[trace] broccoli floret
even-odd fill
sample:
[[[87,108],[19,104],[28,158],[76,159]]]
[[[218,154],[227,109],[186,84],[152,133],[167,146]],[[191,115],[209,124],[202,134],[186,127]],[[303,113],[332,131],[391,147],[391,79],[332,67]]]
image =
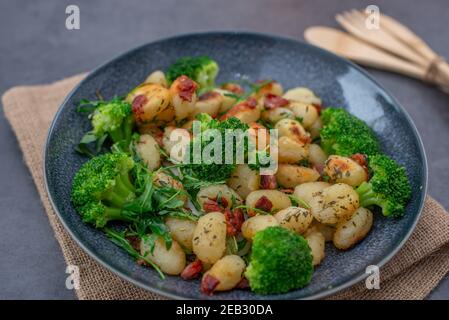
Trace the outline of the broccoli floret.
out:
[[[109,101],[94,101],[82,100],[78,107],[78,112],[91,112],[88,117],[91,119],[92,129],[84,135],[76,149],[79,153],[93,156],[100,151],[106,139],[109,138],[115,147],[120,150],[128,151],[133,135],[132,131],[133,127],[133,122],[132,109],[130,104],[117,97]],[[92,152],[88,146],[92,142],[96,142],[96,152]]]
[[[105,135],[108,135],[114,143],[123,142],[129,144],[131,139],[133,122],[131,105],[127,102],[123,101],[118,98],[115,98],[108,102],[100,102],[92,115],[91,121],[94,135],[99,138]]]
[[[320,132],[321,141],[321,145],[328,154],[335,154],[345,156],[349,156],[358,153],[370,155],[379,153],[379,144],[372,130],[368,127],[366,123],[351,114],[343,109],[331,108],[327,108],[323,110],[321,118],[323,122],[323,127]]]
[[[89,223],[93,225],[98,228],[102,228],[110,221],[125,221],[129,222],[133,220],[131,215],[128,212],[118,208],[107,206],[100,201],[98,202],[90,202],[83,206],[78,209],[82,216],[84,222]]]
[[[212,87],[214,86],[215,80],[219,70],[218,64],[213,60],[206,56],[201,56],[197,57],[187,57],[181,58],[171,65],[169,67],[166,73],[166,77],[170,85],[176,78],[182,75],[186,76],[198,83],[200,87],[200,89]]]
[[[393,160],[384,155],[368,156],[368,165],[372,176],[370,180],[361,184],[356,190],[359,194],[360,205],[364,207],[379,206],[382,210],[384,216],[399,218],[403,216],[405,211],[405,207],[411,195],[411,189],[405,169],[399,165]]]
[[[306,240],[301,236],[287,229],[280,227],[269,227],[261,231],[257,232],[253,239],[252,251],[250,258],[250,263],[246,271],[245,276],[249,281],[251,289],[258,294],[271,294],[284,293],[294,289],[303,287],[310,282],[313,270],[311,250]]]
[[[121,210],[125,204],[135,198],[135,188],[130,180],[130,171],[134,166],[134,162],[131,157],[124,153],[111,153],[98,156],[93,158],[84,164],[75,175],[72,184],[71,201],[82,216],[84,221],[92,224],[98,227],[103,227],[108,221],[117,220],[130,221],[130,217],[126,212]]]
[[[191,158],[189,162],[181,167],[182,173],[200,180],[212,182],[220,182],[228,179],[236,167],[236,163],[226,164],[224,163],[225,157],[225,152],[226,148],[225,143],[226,130],[240,130],[244,133],[250,127],[236,118],[230,118],[224,121],[220,121],[211,117],[207,114],[199,114],[196,119],[200,121],[201,133],[209,129],[216,129],[220,131],[222,136],[222,159],[223,164],[217,164],[213,163],[209,164],[204,163],[198,164],[193,164],[193,141],[190,145],[190,156]],[[201,137],[202,150],[211,140]],[[234,153],[238,146],[234,142],[233,147]]]

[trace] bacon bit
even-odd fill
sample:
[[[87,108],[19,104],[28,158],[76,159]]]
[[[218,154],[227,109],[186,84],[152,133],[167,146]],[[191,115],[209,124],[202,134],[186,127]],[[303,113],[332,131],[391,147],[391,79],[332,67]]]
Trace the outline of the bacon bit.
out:
[[[224,211],[225,221],[226,219],[227,231],[227,235],[232,236],[234,236],[238,234],[244,221],[244,217],[243,212],[242,210],[238,208],[231,211],[230,209],[226,208]]]
[[[136,236],[129,236],[125,238],[129,241],[129,242],[132,247],[137,251],[140,252],[140,238]]]
[[[249,282],[246,278],[242,278],[239,283],[234,287],[237,289],[243,289],[241,290],[249,289],[250,287]]]
[[[369,171],[368,166],[367,159],[366,155],[359,153],[353,154],[350,158],[359,164],[365,171],[367,175],[368,177],[369,175]]]
[[[276,108],[285,106],[289,104],[289,101],[279,96],[274,94],[269,93],[264,95],[264,107],[267,109],[274,109]]]
[[[201,285],[201,292],[208,295],[212,295],[217,286],[219,285],[220,281],[214,277],[208,274],[204,274],[206,275],[202,278]]]
[[[319,115],[321,114],[322,106],[320,104],[316,103],[312,103],[312,104],[316,109]]]
[[[218,202],[218,197],[214,197],[216,198],[209,199],[215,201],[216,203],[220,202],[219,205],[221,205],[223,207],[228,207],[229,204],[226,198],[222,197],[221,196],[219,201]]]
[[[144,106],[148,101],[147,97],[145,95],[141,94],[142,95],[138,95],[133,99],[132,104],[132,111],[137,121],[141,121],[142,116],[144,113]]]
[[[242,102],[237,104],[230,109],[227,113],[223,115],[220,119],[222,121],[235,116],[237,114],[243,111],[250,109],[255,109],[257,106],[257,100],[253,98],[248,98],[248,99]]]
[[[298,139],[303,143],[306,144],[310,144],[312,141],[311,137],[308,135],[304,136],[302,136]]]
[[[163,147],[163,133],[161,130],[159,133],[159,131],[154,134],[153,133],[153,137],[156,141],[160,147]]]
[[[310,144],[312,140],[309,134],[303,134],[300,129],[296,126],[291,126],[289,130],[295,137],[298,141],[304,144]]]
[[[220,211],[220,213],[222,209],[220,206],[217,202],[212,200],[207,200],[203,205],[203,209],[206,213]]]
[[[359,153],[357,153],[349,157],[360,165],[364,167],[367,166],[367,160],[366,155]]]
[[[287,189],[282,189],[278,190],[280,191],[287,194],[292,194],[294,193],[294,189],[289,188]]]
[[[237,95],[240,95],[244,93],[244,89],[239,85],[235,83],[226,83],[222,85],[222,89],[229,91]]]
[[[228,202],[226,198],[221,197],[220,199],[220,203],[218,203],[218,201],[217,197],[213,198],[209,198],[203,205],[203,207],[204,211],[209,212],[221,211],[220,212],[225,208],[228,207]]]
[[[270,212],[273,207],[273,205],[271,201],[265,196],[263,196],[257,200],[255,204],[255,208],[266,212]]]
[[[218,92],[213,91],[209,91],[199,96],[198,100],[201,101],[207,100],[213,98],[215,98],[220,95]]]
[[[325,167],[325,165],[323,164],[316,164],[313,166],[313,170],[314,169],[321,175],[323,174]]]
[[[184,75],[183,75],[179,77],[174,81],[178,81],[177,87],[179,91],[179,96],[182,100],[190,102],[192,101],[193,94],[194,94],[197,88],[197,84],[192,80],[186,76]]]
[[[180,275],[182,279],[187,280],[195,279],[199,276],[203,269],[203,266],[201,261],[197,259],[186,266]]]
[[[251,97],[249,98],[244,102],[242,103],[246,103],[246,104],[249,108],[253,109],[257,107],[257,100],[254,98]]]
[[[260,184],[261,189],[276,189],[277,187],[277,181],[275,176],[273,175],[262,175],[261,174],[260,179],[261,177]]]

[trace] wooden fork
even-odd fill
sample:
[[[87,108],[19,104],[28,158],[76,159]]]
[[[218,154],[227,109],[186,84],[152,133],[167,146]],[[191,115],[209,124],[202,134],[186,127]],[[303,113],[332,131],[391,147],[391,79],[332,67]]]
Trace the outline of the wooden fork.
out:
[[[371,29],[366,26],[366,21],[368,14],[363,11],[351,10],[336,15],[336,19],[341,26],[352,35],[365,42],[390,53],[409,62],[414,64],[418,67],[423,67],[425,71],[424,81],[436,84],[441,87],[445,92],[449,91],[449,64],[440,56],[427,45],[424,41],[408,28],[393,18],[382,13],[379,13],[380,21],[380,28],[376,29]]]
[[[350,10],[336,15],[337,22],[347,31],[362,40],[414,63],[426,67],[429,65],[429,60],[425,58],[403,43],[390,33],[384,30],[383,17],[380,17],[380,28],[376,29],[368,29],[365,23],[367,16],[362,12],[355,10]]]

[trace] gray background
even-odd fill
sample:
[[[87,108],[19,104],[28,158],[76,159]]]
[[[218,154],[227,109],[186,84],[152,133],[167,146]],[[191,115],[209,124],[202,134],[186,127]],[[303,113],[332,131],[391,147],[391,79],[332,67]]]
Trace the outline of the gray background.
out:
[[[12,0],[0,0],[0,94],[15,85],[51,82],[71,75],[89,70],[120,53],[139,45],[163,37],[197,31],[224,30],[243,30],[278,34],[302,39],[303,30],[310,25],[337,26],[334,20],[335,13],[352,8],[362,8],[369,4],[377,4],[382,11],[395,17],[412,28],[443,56],[449,56],[449,41],[445,32],[449,14],[449,4],[447,0],[411,2],[407,1],[331,1],[315,0],[309,1],[279,0],[246,1],[242,0],[200,1],[103,0],[99,1],[51,0],[46,1]],[[0,110],[0,299],[75,299],[74,292],[65,288],[65,264],[59,247],[54,237],[30,175],[22,160],[22,156],[13,132]],[[449,200],[446,183],[449,179],[448,161],[449,155],[449,96],[420,82],[384,72],[370,70],[371,74],[390,91],[409,112],[422,136],[429,160],[429,193],[449,209]],[[68,4],[78,4],[81,12],[81,30],[69,31],[65,28],[65,9]],[[429,297],[436,299],[449,299],[449,280],[447,276]]]

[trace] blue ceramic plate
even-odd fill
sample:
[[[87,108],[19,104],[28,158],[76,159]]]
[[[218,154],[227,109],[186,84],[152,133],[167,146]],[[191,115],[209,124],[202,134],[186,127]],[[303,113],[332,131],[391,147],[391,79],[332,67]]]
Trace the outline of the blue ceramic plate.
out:
[[[59,217],[71,235],[88,254],[116,274],[141,287],[173,298],[252,299],[281,299],[318,298],[326,296],[361,281],[365,276],[366,267],[370,265],[382,266],[400,249],[414,228],[422,210],[426,192],[427,172],[426,159],[422,143],[416,128],[409,116],[394,98],[361,69],[353,64],[319,48],[293,40],[260,34],[223,32],[187,35],[154,42],[130,51],[110,61],[96,69],[70,93],[60,108],[50,129],[45,151],[45,175],[49,196]],[[413,195],[404,218],[400,220],[387,219],[377,215],[372,231],[358,246],[346,252],[340,252],[330,246],[326,247],[326,259],[315,271],[311,283],[305,288],[280,295],[259,296],[247,291],[236,290],[208,297],[200,293],[198,281],[184,281],[178,277],[169,277],[162,281],[154,270],[137,265],[126,253],[114,245],[100,232],[83,223],[70,202],[71,181],[76,171],[87,160],[74,152],[74,148],[90,126],[86,117],[77,113],[75,105],[82,98],[95,99],[95,92],[99,91],[107,100],[115,95],[124,95],[144,80],[149,73],[156,69],[164,70],[180,56],[208,55],[220,64],[219,82],[238,78],[243,74],[255,80],[271,78],[280,82],[284,88],[299,86],[309,87],[321,97],[325,106],[336,106],[345,108],[368,123],[374,130],[381,142],[384,152],[406,167],[411,182]]]

